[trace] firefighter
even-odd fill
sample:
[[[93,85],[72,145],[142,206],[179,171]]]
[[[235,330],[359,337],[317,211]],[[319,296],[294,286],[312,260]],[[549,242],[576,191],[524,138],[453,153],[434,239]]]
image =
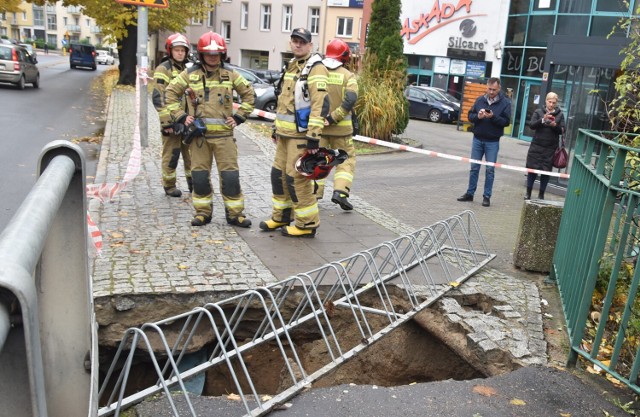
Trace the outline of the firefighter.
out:
[[[327,93],[327,70],[322,64],[320,55],[311,53],[313,47],[311,33],[302,27],[292,30],[290,42],[293,57],[288,63],[279,88],[280,92],[276,112],[274,139],[276,143],[276,152],[271,172],[272,196],[273,205],[271,219],[260,222],[260,228],[264,231],[272,231],[282,227],[281,233],[285,236],[294,237],[314,237],[320,222],[317,201],[313,192],[314,182],[307,179],[295,170],[295,163],[305,153],[317,153],[324,124],[324,116],[329,112],[329,103]],[[294,226],[289,224],[295,220]]]
[[[244,197],[240,186],[237,145],[233,135],[233,129],[245,121],[254,108],[254,89],[238,72],[224,67],[227,51],[226,41],[218,34],[210,31],[201,36],[197,44],[198,62],[174,79],[166,90],[167,107],[177,124],[184,124],[186,131],[199,133],[190,143],[192,162],[193,191],[192,198],[195,214],[191,222],[192,226],[202,226],[211,222],[213,206],[213,194],[210,173],[214,157],[218,171],[220,191],[224,202],[226,220],[228,224],[246,228],[252,223],[244,214]],[[233,111],[233,93],[235,89],[242,103],[234,115]],[[191,98],[187,100],[189,108],[185,112],[179,100],[186,92]]]
[[[353,141],[355,113],[353,111],[357,98],[358,92],[357,80],[354,74],[343,66],[349,62],[350,56],[349,46],[343,41],[339,39],[335,39],[327,44],[325,58],[323,62],[329,73],[328,82],[328,92],[331,113],[324,119],[324,127],[320,146],[335,149],[341,149],[347,152],[348,158],[345,162],[337,166],[334,175],[334,189],[331,200],[334,204],[338,204],[343,210],[352,210],[353,206],[348,200],[356,165],[355,152]],[[322,198],[324,187],[324,179],[319,181],[316,193],[318,199]]]
[[[173,129],[173,122],[165,104],[165,91],[170,82],[186,68],[186,64],[190,62],[188,57],[190,48],[189,42],[184,35],[177,33],[168,37],[165,44],[166,56],[154,72],[155,86],[153,92],[153,103],[159,115],[162,134],[162,182],[166,195],[173,197],[179,197],[183,194],[176,186],[176,170],[181,153],[182,154],[184,169],[189,191],[193,191],[191,172],[191,159],[188,146],[182,143],[181,138]],[[186,102],[182,107],[186,109]]]

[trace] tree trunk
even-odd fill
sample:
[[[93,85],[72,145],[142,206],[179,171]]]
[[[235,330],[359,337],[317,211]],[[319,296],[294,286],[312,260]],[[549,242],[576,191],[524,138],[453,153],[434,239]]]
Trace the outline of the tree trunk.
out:
[[[118,85],[135,85],[136,79],[137,51],[137,26],[133,25],[127,25],[127,36],[119,40],[118,39],[119,57],[119,76]]]

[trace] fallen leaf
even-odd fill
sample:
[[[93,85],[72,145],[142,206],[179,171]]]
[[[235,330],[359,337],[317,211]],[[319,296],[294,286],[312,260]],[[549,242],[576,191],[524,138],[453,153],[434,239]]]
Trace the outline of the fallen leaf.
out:
[[[111,234],[112,238],[123,238],[124,236],[125,235],[119,232],[112,232]]]
[[[461,284],[458,282],[452,281],[454,282],[449,282],[449,285],[454,288],[458,287]]]
[[[189,266],[188,265],[180,264],[178,265],[178,269],[183,270],[189,269]]]
[[[625,386],[624,383],[617,379],[611,375],[610,374],[606,374],[606,377],[610,382],[618,387],[623,387]]]
[[[569,413],[560,413],[560,416],[563,417],[571,417],[571,414]]]
[[[262,401],[265,402],[270,400],[274,397],[267,395],[263,395],[261,398]]]
[[[515,398],[510,401],[510,402],[512,405],[516,405],[521,406],[526,405],[526,402],[522,400]]]
[[[484,396],[489,397],[496,395],[497,395],[497,391],[492,387],[483,385],[475,385],[472,390],[472,391],[476,393]]]
[[[229,400],[236,401],[240,401],[241,399],[241,397],[237,394],[232,393],[232,394],[227,395],[227,399]]]

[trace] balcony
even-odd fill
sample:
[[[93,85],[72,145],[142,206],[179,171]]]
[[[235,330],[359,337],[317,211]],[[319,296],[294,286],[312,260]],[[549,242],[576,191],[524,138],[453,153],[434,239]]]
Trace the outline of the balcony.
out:
[[[82,14],[82,8],[78,6],[68,6],[67,8],[67,12],[70,14],[74,15],[78,15]]]
[[[98,34],[102,33],[101,27],[97,26],[91,26],[90,29],[90,33],[94,34]]]
[[[81,31],[80,26],[78,25],[67,25],[66,27],[67,31],[74,33],[80,33]]]

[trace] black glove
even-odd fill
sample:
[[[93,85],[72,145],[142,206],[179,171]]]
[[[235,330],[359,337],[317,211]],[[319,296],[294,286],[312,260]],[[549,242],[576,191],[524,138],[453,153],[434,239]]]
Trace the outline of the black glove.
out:
[[[329,123],[331,125],[336,123],[336,122],[332,117],[330,114],[326,117],[326,119]]]
[[[310,150],[317,149],[319,148],[319,140],[313,139],[308,139],[306,148]]]
[[[246,119],[236,114],[235,114],[232,116],[236,123],[236,125],[239,125],[243,123]]]
[[[271,138],[274,142],[275,141],[277,140],[276,131],[276,130],[275,126],[272,126],[272,129]]]
[[[186,131],[186,126],[182,123],[174,123],[173,127],[174,133],[174,135],[180,136],[184,134]]]

